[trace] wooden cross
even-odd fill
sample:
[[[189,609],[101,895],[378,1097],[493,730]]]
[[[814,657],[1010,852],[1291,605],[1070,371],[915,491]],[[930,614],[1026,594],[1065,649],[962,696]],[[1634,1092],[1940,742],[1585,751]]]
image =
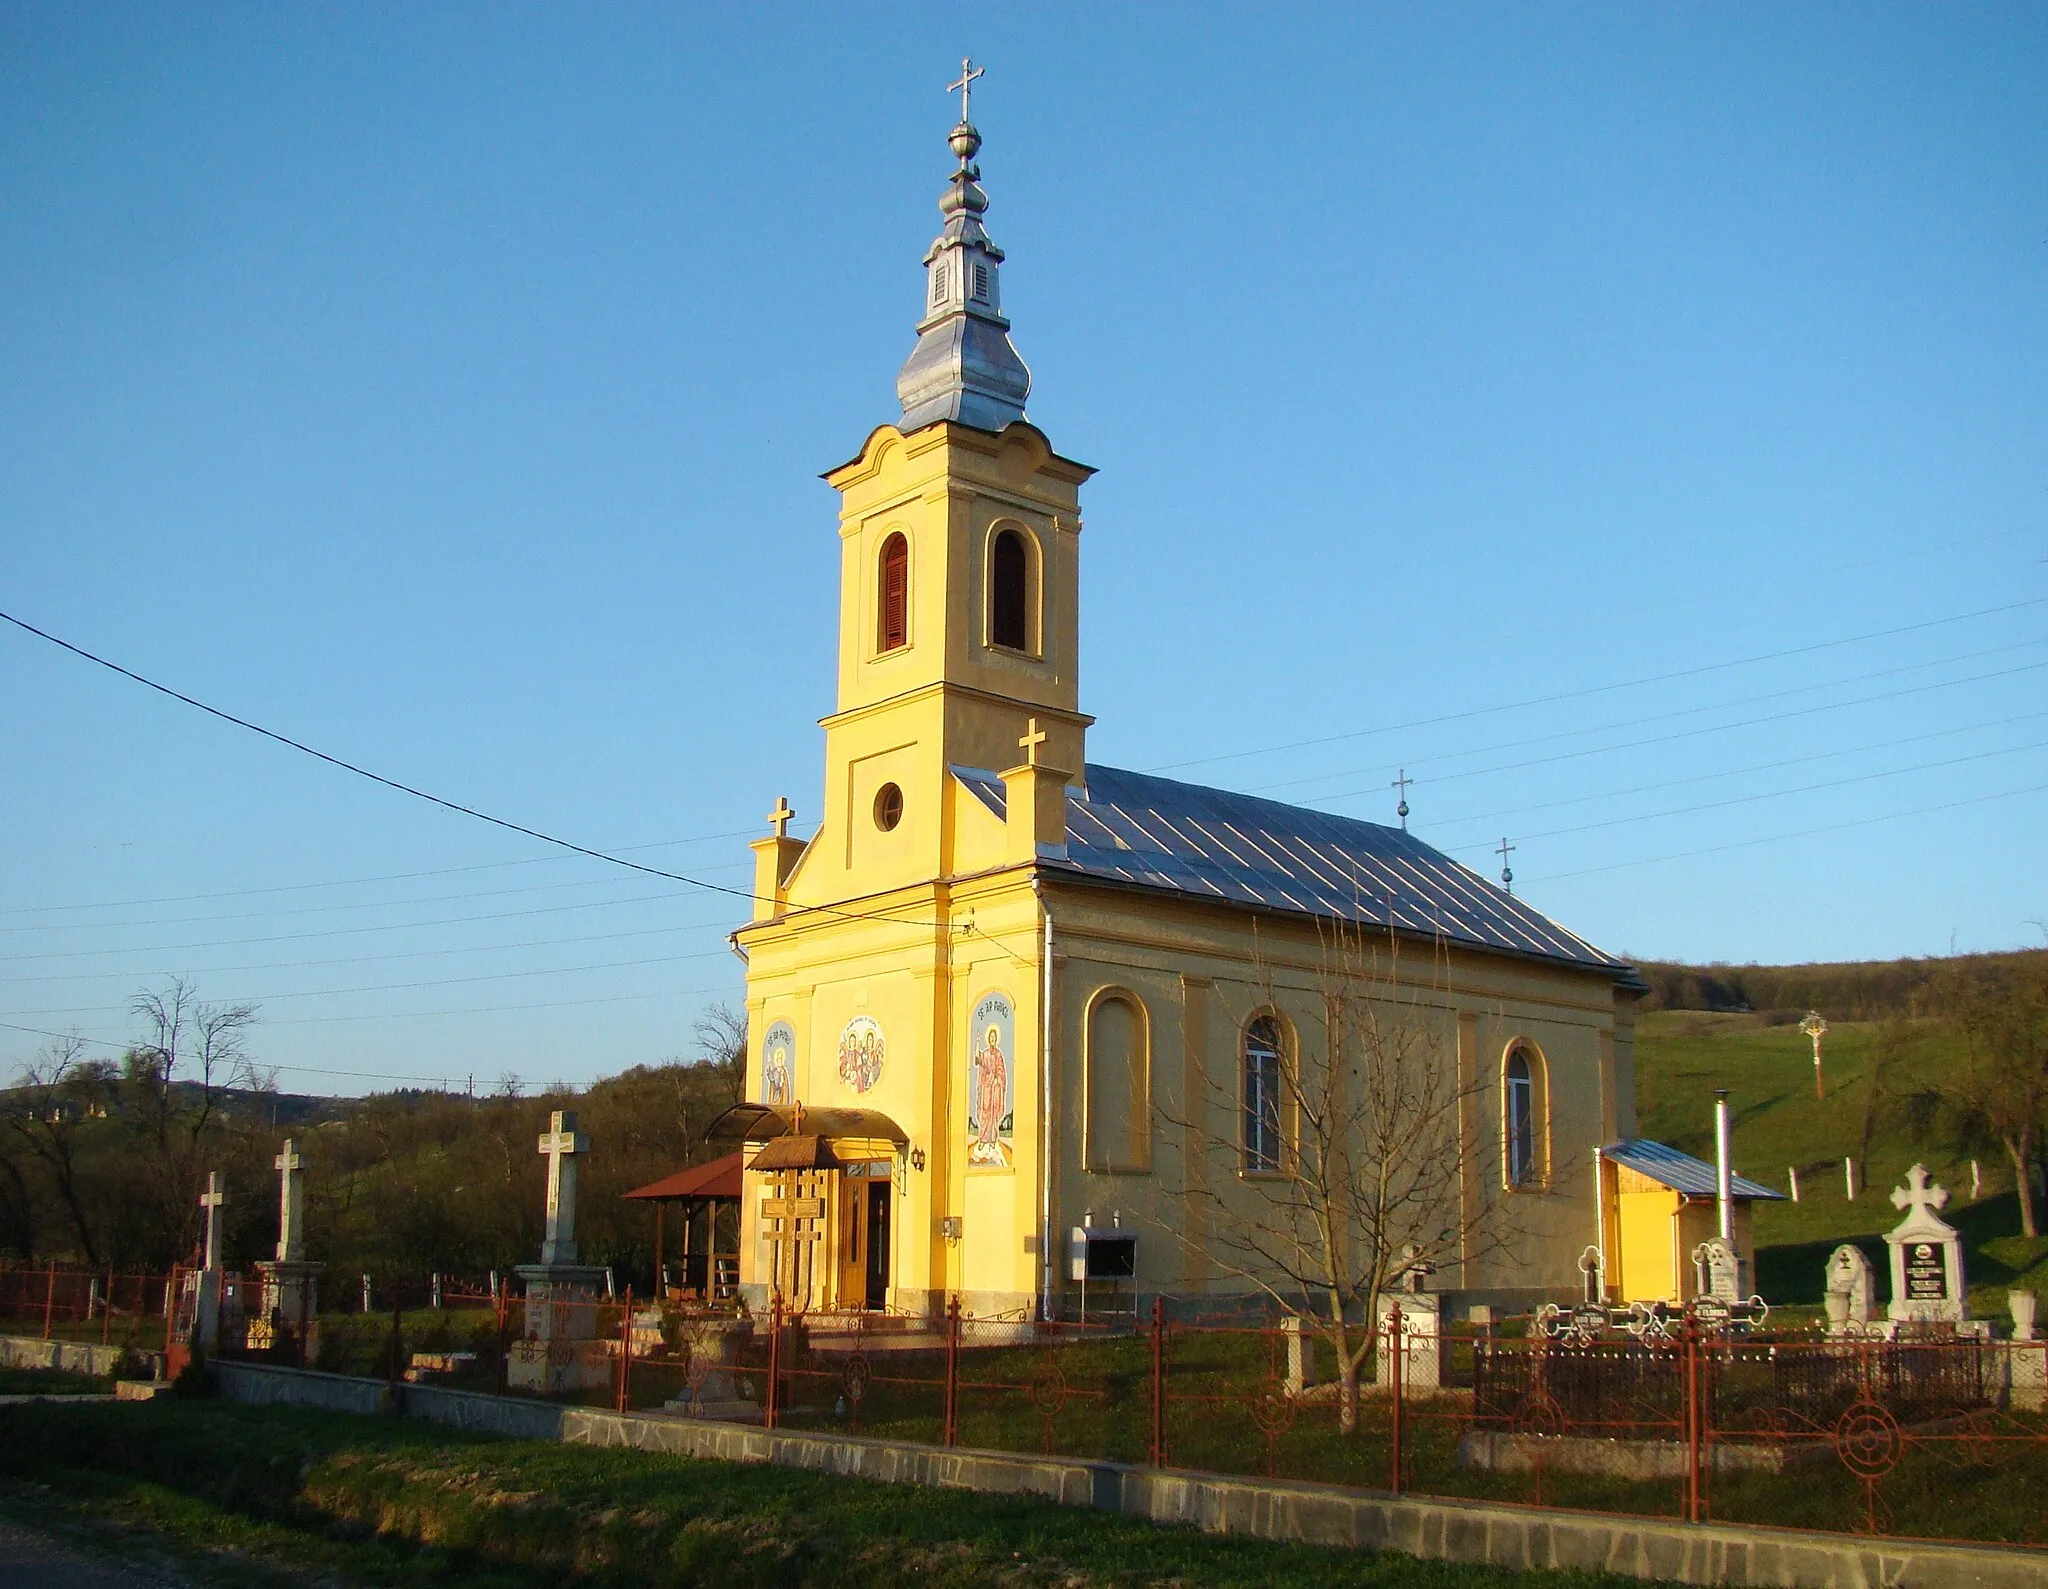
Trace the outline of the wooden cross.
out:
[[[1038,748],[1047,741],[1049,736],[1039,728],[1037,719],[1033,717],[1027,720],[1027,733],[1019,739],[1018,744],[1025,752],[1027,766],[1035,766],[1039,765]]]
[[[1822,1064],[1822,1038],[1828,1028],[1825,1019],[1816,1011],[1809,1011],[1799,1025],[1799,1030],[1811,1038],[1817,1099],[1824,1100]]]
[[[199,1206],[205,1211],[206,1226],[205,1267],[209,1270],[218,1269],[221,1234],[222,1208],[227,1200],[221,1171],[209,1172],[208,1188],[198,1199]]]
[[[1406,777],[1405,768],[1401,768],[1397,777],[1390,785],[1399,791],[1399,802],[1397,806],[1397,814],[1403,831],[1407,831],[1407,819],[1410,813],[1410,809],[1405,797],[1405,789],[1414,782]]]
[[[959,80],[947,85],[947,92],[958,90],[962,97],[961,122],[967,124],[970,120],[969,110],[971,86],[972,82],[985,75],[985,68],[975,68],[970,57],[963,57],[962,75]]]
[[[787,836],[788,825],[796,813],[789,805],[785,797],[778,797],[777,807],[768,816],[775,837],[779,839]]]
[[[1508,857],[1517,847],[1510,844],[1504,835],[1496,852],[1502,857],[1501,879],[1504,889],[1511,893],[1513,875],[1508,863]]]
[[[1929,1175],[1924,1165],[1917,1163],[1908,1171],[1908,1186],[1894,1189],[1889,1199],[1902,1213],[1911,1210],[1929,1215],[1945,1206],[1949,1195],[1945,1187],[1930,1184]]]

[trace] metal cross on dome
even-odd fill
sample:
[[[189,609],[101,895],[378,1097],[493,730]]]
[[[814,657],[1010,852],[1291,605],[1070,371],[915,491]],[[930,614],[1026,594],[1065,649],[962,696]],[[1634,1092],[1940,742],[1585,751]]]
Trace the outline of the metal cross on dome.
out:
[[[1398,770],[1398,777],[1389,785],[1399,790],[1399,802],[1397,806],[1397,814],[1403,832],[1407,831],[1407,819],[1410,813],[1405,791],[1415,780],[1409,779],[1404,768]]]
[[[962,96],[961,120],[963,124],[970,122],[970,95],[972,82],[985,75],[985,68],[975,68],[970,57],[963,57],[961,78],[947,86],[947,92],[958,90]]]
[[[1504,835],[1496,852],[1501,856],[1502,862],[1501,878],[1504,889],[1511,893],[1512,889],[1513,874],[1508,864],[1508,856],[1518,847],[1511,845]]]

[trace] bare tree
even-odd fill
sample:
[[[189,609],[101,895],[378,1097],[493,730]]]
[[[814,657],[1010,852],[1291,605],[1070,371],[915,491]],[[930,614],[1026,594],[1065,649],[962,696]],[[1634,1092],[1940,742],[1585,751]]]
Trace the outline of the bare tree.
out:
[[[1945,1121],[1950,1137],[1963,1145],[1995,1145],[2006,1153],[2014,1169],[2023,1234],[2030,1239],[2039,1235],[2034,1180],[2048,1125],[2048,953],[2037,953],[2005,966],[1958,968],[1945,981],[1942,1001],[1947,1024],[1963,1039],[1964,1064],[1949,1068],[1934,1087],[1917,1099],[1923,1121],[1931,1114]]]
[[[1241,1077],[1208,1078],[1204,1097],[1182,1100],[1182,1119],[1163,1106],[1158,1113],[1200,1143],[1204,1173],[1190,1174],[1187,1195],[1207,1218],[1156,1223],[1329,1343],[1337,1360],[1341,1429],[1358,1428],[1360,1376],[1380,1340],[1382,1302],[1410,1268],[1460,1262],[1502,1249],[1509,1239],[1499,1198],[1468,1208],[1462,1177],[1471,1170],[1460,1124],[1479,1084],[1459,1080],[1455,1036],[1440,986],[1447,968],[1441,948],[1413,951],[1389,930],[1323,922],[1312,986],[1284,988],[1262,948],[1255,950],[1257,987],[1266,1011],[1307,996],[1317,1013],[1287,1028],[1277,1019],[1261,1029],[1257,1009],[1242,1013],[1261,1038]],[[1433,979],[1410,985],[1403,962],[1419,952]]]
[[[743,1095],[748,1054],[748,1028],[745,1014],[722,1001],[709,1007],[693,1024],[693,1035],[702,1052],[701,1062],[711,1066],[720,1078],[729,1097],[728,1102],[738,1103]]]
[[[85,1039],[75,1035],[53,1040],[23,1071],[16,1089],[7,1095],[4,1116],[6,1129],[24,1147],[48,1179],[86,1262],[97,1268],[102,1258],[88,1204],[88,1179],[80,1164],[80,1136],[89,1121],[106,1114],[117,1071],[111,1064],[87,1059]]]

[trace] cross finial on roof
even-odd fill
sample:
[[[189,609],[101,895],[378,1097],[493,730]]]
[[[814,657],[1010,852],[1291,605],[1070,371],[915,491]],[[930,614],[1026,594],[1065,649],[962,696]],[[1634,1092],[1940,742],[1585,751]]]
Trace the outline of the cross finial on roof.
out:
[[[1039,747],[1045,743],[1049,736],[1039,726],[1036,716],[1027,719],[1027,733],[1019,739],[1018,744],[1025,752],[1026,766],[1039,766]]]
[[[1929,1173],[1922,1164],[1915,1163],[1907,1173],[1908,1185],[1894,1190],[1889,1199],[1900,1212],[1924,1212],[1930,1215],[1945,1206],[1949,1195],[1946,1188],[1930,1183]]]
[[[1410,813],[1410,809],[1405,797],[1405,789],[1415,781],[1408,778],[1403,767],[1396,778],[1390,785],[1399,791],[1399,802],[1397,806],[1397,814],[1403,832],[1407,831],[1407,819]]]
[[[1496,851],[1502,858],[1501,880],[1504,889],[1511,894],[1513,875],[1508,863],[1508,856],[1517,848],[1511,844],[1504,835]]]
[[[971,83],[985,74],[985,68],[975,68],[970,57],[963,57],[961,78],[946,86],[948,91],[959,91],[962,97],[961,120],[963,124],[970,122],[970,103]]]
[[[777,839],[786,837],[789,823],[795,816],[794,810],[789,806],[786,797],[778,797],[777,807],[767,817]]]

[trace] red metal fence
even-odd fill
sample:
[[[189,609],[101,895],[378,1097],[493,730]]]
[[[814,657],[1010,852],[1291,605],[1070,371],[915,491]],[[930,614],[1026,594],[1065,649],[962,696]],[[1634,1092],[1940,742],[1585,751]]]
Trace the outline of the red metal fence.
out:
[[[128,1346],[141,1350],[159,1350],[164,1345],[166,1289],[170,1276],[48,1266],[40,1268],[0,1268],[0,1332]]]

